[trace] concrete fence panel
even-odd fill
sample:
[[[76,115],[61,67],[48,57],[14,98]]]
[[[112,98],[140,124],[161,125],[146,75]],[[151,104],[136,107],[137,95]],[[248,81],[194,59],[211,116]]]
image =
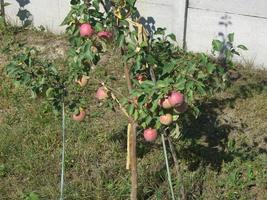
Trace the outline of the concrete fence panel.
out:
[[[70,9],[69,0],[4,0],[12,5],[6,6],[6,15],[8,20],[13,24],[17,25],[21,25],[24,23],[31,23],[36,27],[40,26],[44,26],[48,30],[56,33],[60,33],[64,32],[65,28],[60,25]]]
[[[165,1],[159,0],[139,0],[141,1],[137,1],[137,6],[140,12],[141,16],[142,16],[149,21],[150,18],[154,23],[154,28],[160,27],[164,28],[165,26],[167,29],[167,33],[173,33],[176,35],[178,43],[179,43],[181,47],[183,45],[184,35],[185,18],[186,4],[186,0],[163,0]]]
[[[187,26],[187,35],[186,40],[188,49],[194,51],[199,51],[210,52],[212,39],[222,37],[226,37],[228,33],[235,32],[235,44],[243,44],[247,46],[249,50],[247,52],[243,52],[241,59],[242,60],[254,62],[256,65],[261,66],[265,64],[266,68],[267,60],[267,44],[266,40],[267,32],[267,1],[263,0],[245,1],[247,0],[189,0]]]
[[[211,52],[211,45],[212,39],[224,37],[229,33],[235,32],[235,43],[245,45],[250,49],[242,55],[244,59],[252,61],[257,65],[263,65],[267,68],[267,44],[266,40],[267,32],[267,0],[173,0],[138,0],[137,4],[141,17],[141,22],[147,26],[152,31],[159,27],[166,27],[169,33],[174,33],[180,46],[196,52]],[[69,0],[4,0],[12,4],[6,8],[6,13],[8,20],[18,25],[24,23],[32,22],[34,26],[43,26],[49,30],[57,33],[61,33],[65,30],[60,25],[70,8]]]

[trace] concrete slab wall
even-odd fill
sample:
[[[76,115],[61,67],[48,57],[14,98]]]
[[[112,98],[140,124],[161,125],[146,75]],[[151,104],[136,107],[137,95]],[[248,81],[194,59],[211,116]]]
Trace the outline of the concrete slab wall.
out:
[[[139,0],[141,1],[137,1],[137,6],[140,13],[147,21],[152,21],[154,22],[153,26],[156,28],[159,27],[166,27],[168,33],[173,33],[176,35],[179,45],[181,46],[183,45],[184,35],[185,18],[186,4],[186,0]]]
[[[153,29],[157,27],[166,27],[169,33],[172,32],[177,36],[178,43],[181,47],[185,43],[188,50],[205,52],[210,53],[212,39],[219,38],[219,33],[226,35],[231,32],[235,32],[236,43],[245,45],[250,49],[241,56],[247,61],[252,61],[257,65],[267,67],[267,44],[266,40],[267,32],[267,0],[255,0],[251,1],[245,0],[138,0],[137,3],[143,22]],[[12,4],[5,8],[9,21],[18,25],[22,23],[22,15],[29,15],[28,18],[35,26],[43,26],[47,29],[56,33],[60,33],[64,32],[64,27],[59,26],[70,9],[69,0],[4,0]]]
[[[266,40],[267,32],[267,19],[258,19],[258,18],[239,15],[233,14],[228,14],[211,11],[208,12],[204,10],[193,9],[189,9],[188,17],[187,38],[187,45],[188,49],[193,51],[210,52],[211,42],[213,38],[220,38],[217,33],[221,33],[225,36],[229,33],[235,32],[235,44],[244,44],[250,50],[246,51],[242,51],[241,57],[235,59],[242,60],[246,62],[248,61],[260,66],[267,63],[267,44]],[[219,23],[230,23],[227,27]],[[226,20],[221,18],[227,18]]]
[[[187,26],[187,35],[186,40],[188,49],[194,51],[210,52],[212,39],[219,38],[219,33],[226,35],[231,32],[235,32],[235,44],[243,44],[247,46],[249,50],[245,52],[243,51],[241,58],[237,58],[246,62],[249,61],[260,67],[263,66],[267,69],[267,44],[266,40],[267,32],[267,0],[255,0],[251,1],[243,0],[189,0]]]
[[[69,0],[4,0],[12,5],[7,6],[5,10],[6,10],[6,15],[8,20],[12,23],[16,25],[21,25],[26,22],[27,24],[27,20],[31,21],[33,25],[37,27],[40,26],[44,26],[48,30],[56,33],[60,33],[64,32],[65,28],[60,25],[70,9]]]

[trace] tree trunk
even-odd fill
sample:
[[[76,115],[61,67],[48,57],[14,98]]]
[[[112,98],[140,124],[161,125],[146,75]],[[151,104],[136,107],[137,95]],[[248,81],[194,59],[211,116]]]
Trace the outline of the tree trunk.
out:
[[[133,200],[137,200],[138,179],[137,172],[137,167],[136,148],[136,133],[137,125],[133,119],[131,117],[130,120],[129,118],[131,125],[130,141],[130,158],[131,176],[131,194],[130,199]],[[130,71],[126,63],[124,63],[124,71],[128,89],[129,93],[132,91],[132,84],[130,76]],[[123,49],[122,52],[123,54]]]

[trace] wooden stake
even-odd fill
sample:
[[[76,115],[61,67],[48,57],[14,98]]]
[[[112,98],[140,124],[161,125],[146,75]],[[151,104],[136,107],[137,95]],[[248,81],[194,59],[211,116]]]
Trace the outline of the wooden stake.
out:
[[[137,200],[137,191],[138,187],[137,170],[137,166],[136,149],[136,131],[137,125],[133,122],[131,126],[132,127],[131,136],[131,159],[130,157],[131,165],[131,183],[132,181],[131,190],[131,200]]]
[[[131,147],[131,132],[132,130],[131,123],[129,123],[127,129],[127,158],[126,169],[129,170],[131,166],[131,162],[130,157],[131,159],[131,153],[130,153],[132,148]]]

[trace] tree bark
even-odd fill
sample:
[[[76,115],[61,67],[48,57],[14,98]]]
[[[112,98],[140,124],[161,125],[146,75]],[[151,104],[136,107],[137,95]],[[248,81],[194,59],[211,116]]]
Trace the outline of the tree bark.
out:
[[[130,140],[130,158],[131,176],[131,192],[130,199],[133,200],[137,200],[138,179],[137,171],[137,167],[136,148],[136,133],[137,125],[134,120],[135,119],[130,118],[131,127]],[[129,93],[132,91],[132,84],[130,74],[130,70],[127,65],[128,64],[124,63],[124,71],[128,89]],[[123,54],[123,49],[122,52]]]

